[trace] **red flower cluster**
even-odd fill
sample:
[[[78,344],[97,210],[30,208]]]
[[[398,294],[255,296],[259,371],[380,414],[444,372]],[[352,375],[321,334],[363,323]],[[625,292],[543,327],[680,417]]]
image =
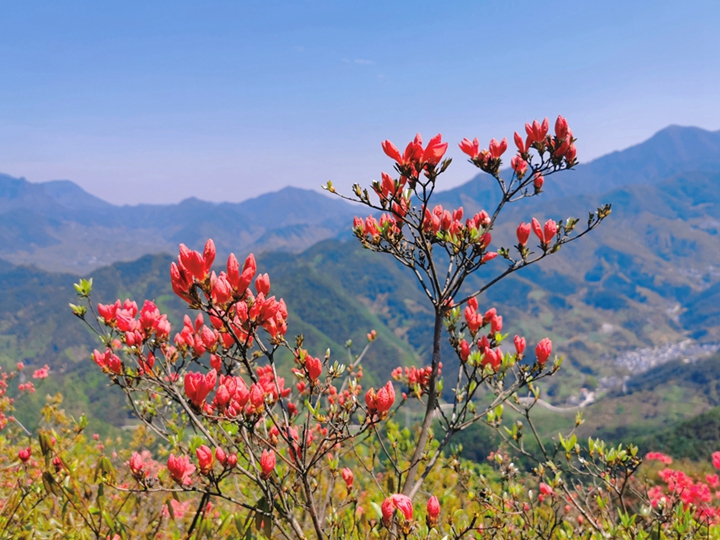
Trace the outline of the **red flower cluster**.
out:
[[[171,326],[165,314],[161,314],[156,304],[148,300],[145,301],[142,309],[138,314],[138,308],[136,303],[127,299],[122,304],[119,299],[113,304],[108,305],[98,304],[98,312],[108,327],[116,329],[124,334],[123,341],[130,346],[140,346],[152,337],[159,341],[165,341],[168,337],[171,330]]]
[[[491,139],[488,149],[480,150],[478,138],[476,138],[471,142],[466,138],[458,144],[461,150],[470,157],[471,162],[482,170],[493,173],[497,173],[501,164],[501,156],[504,154],[508,147],[507,139],[505,137],[500,143],[495,139]]]
[[[497,309],[491,308],[483,314],[478,312],[478,302],[476,296],[468,300],[467,305],[464,311],[464,316],[468,329],[474,338],[479,330],[479,329],[489,324],[490,326],[490,334],[494,335],[502,330],[503,322],[502,316],[497,315]]]
[[[484,211],[479,212],[462,222],[464,211],[462,207],[452,211],[444,209],[441,205],[436,205],[431,211],[426,208],[422,223],[422,230],[432,239],[438,238],[447,240],[456,245],[473,246],[482,252],[487,249],[492,240],[491,234],[487,231],[490,224],[490,216]],[[404,224],[403,219],[407,211],[407,205],[400,207],[393,206],[393,214],[381,214],[379,221],[371,215],[365,219],[355,216],[353,223],[353,231],[357,237],[365,241],[377,244],[384,238],[389,240],[400,234]],[[486,262],[496,257],[497,253],[487,252],[482,260]]]
[[[381,506],[382,519],[385,526],[390,526],[393,518],[397,510],[399,510],[407,521],[413,520],[413,508],[411,499],[405,495],[401,494],[393,494],[385,499]]]
[[[648,452],[645,457],[645,459],[650,461],[655,460],[667,465],[671,464],[673,461],[672,457],[662,453],[658,452]]]
[[[656,485],[648,490],[648,495],[654,507],[680,502],[686,508],[693,506],[697,518],[712,524],[720,524],[720,490],[720,479],[717,474],[705,475],[704,481],[700,479],[695,479],[682,471],[666,468],[658,472],[660,479],[664,482],[665,486]],[[668,465],[673,461],[671,457],[659,452],[649,452],[646,456],[646,460],[655,460]],[[713,452],[712,457],[712,463],[715,468],[720,468],[720,452]]]
[[[558,116],[555,125],[555,136],[553,137],[548,135],[549,129],[549,122],[546,117],[541,124],[536,120],[525,125],[526,137],[524,142],[522,136],[516,132],[514,134],[514,140],[518,150],[518,157],[523,160],[527,159],[530,148],[535,148],[539,153],[549,152],[553,160],[558,161],[565,159],[569,167],[575,163],[576,153],[575,140],[565,118]]]
[[[207,396],[215,387],[217,379],[217,372],[212,368],[208,373],[204,375],[196,372],[189,372],[185,374],[184,381],[184,389],[188,398],[195,407],[201,408]]]
[[[428,173],[436,167],[442,159],[448,147],[448,143],[443,143],[441,134],[437,135],[430,140],[427,147],[423,148],[421,135],[418,133],[414,139],[407,146],[402,155],[398,149],[391,141],[385,140],[382,144],[382,148],[386,155],[395,161],[399,170],[403,176],[409,178],[411,185],[416,181],[420,172],[424,170]]]
[[[100,353],[96,348],[92,355],[94,361],[102,370],[106,372],[108,371],[117,375],[122,373],[123,364],[119,357],[113,353],[111,349],[108,348],[104,353]]]
[[[373,181],[372,187],[379,198],[383,208],[389,206],[394,214],[403,218],[406,214],[410,205],[410,193],[404,191],[407,181],[407,177],[401,176],[397,182],[387,173],[383,172],[381,174],[382,182]]]
[[[44,379],[48,377],[50,368],[47,364],[40,368],[36,370],[35,370],[32,376],[35,379]]]
[[[220,375],[217,389],[213,400],[207,403],[206,399],[208,395],[215,387],[217,380],[216,372],[214,368],[204,376],[200,373],[187,373],[185,377],[185,392],[191,402],[199,409],[208,414],[219,413],[230,419],[235,418],[241,414],[252,416],[256,415],[262,411],[266,404],[273,404],[281,397],[287,397],[292,389],[284,387],[285,381],[280,376],[276,380],[271,366],[257,367],[258,382],[249,387],[240,376]]]
[[[532,230],[540,240],[542,245],[544,248],[550,244],[557,233],[558,227],[557,223],[553,220],[548,220],[542,228],[537,219],[533,218],[532,221]]]
[[[192,481],[191,475],[195,472],[195,467],[191,462],[189,457],[184,455],[176,458],[173,454],[170,454],[167,463],[167,467],[173,479],[178,483],[182,485],[189,485]]]
[[[427,393],[432,370],[432,366],[428,366],[421,368],[413,367],[404,367],[404,374],[402,366],[396,368],[390,373],[393,379],[404,384],[408,389],[411,394],[418,398]],[[438,364],[438,377],[442,372],[442,363]]]
[[[477,346],[477,350],[480,356],[473,361],[484,367],[490,365],[494,371],[498,371],[503,361],[504,355],[498,345],[498,335],[503,329],[503,320],[494,307],[484,313],[478,312],[478,300],[474,297],[468,300],[464,313],[465,324],[472,337],[471,343],[463,339],[457,345],[457,352],[462,362],[466,364],[471,358],[473,344]],[[537,345],[535,350],[539,367],[543,367],[547,361],[552,351],[552,343],[549,338],[545,338]],[[516,353],[514,357],[515,361],[522,359],[526,348],[526,341],[524,337],[516,335],[513,340]],[[479,331],[485,327],[489,327],[487,334],[477,338]]]
[[[172,263],[170,271],[173,290],[182,298],[192,305],[196,305],[200,300],[197,289],[203,292],[207,300],[211,300],[217,311],[217,316],[213,318],[213,326],[222,332],[228,334],[223,340],[225,347],[230,347],[236,339],[243,341],[247,340],[256,327],[263,327],[273,338],[286,334],[288,313],[284,301],[269,297],[270,281],[268,274],[259,275],[255,281],[256,296],[248,289],[257,271],[254,255],[249,255],[241,269],[234,253],[228,257],[227,272],[222,272],[218,275],[210,270],[215,258],[215,247],[211,238],[206,244],[203,254],[189,250],[181,243],[178,263]]]
[[[385,386],[379,389],[376,393],[373,387],[369,389],[365,396],[365,401],[367,408],[369,417],[375,414],[383,416],[388,412],[394,403],[395,399],[395,392],[393,384],[388,381]]]
[[[214,353],[217,348],[219,339],[221,338],[220,333],[204,325],[204,318],[202,313],[198,313],[194,323],[187,314],[184,317],[184,322],[182,330],[174,336],[174,342],[181,353],[190,353],[194,357],[199,357],[208,352]],[[226,343],[223,335],[222,345],[228,348],[235,344],[229,340]]]

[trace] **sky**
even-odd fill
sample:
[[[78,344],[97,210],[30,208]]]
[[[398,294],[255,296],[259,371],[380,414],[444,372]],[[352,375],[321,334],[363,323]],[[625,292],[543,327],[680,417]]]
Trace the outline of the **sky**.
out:
[[[452,144],[448,154],[456,160],[440,182],[449,188],[467,181],[475,173],[455,145],[463,138],[509,138],[532,118],[566,116],[577,139],[578,157],[582,162],[640,142],[671,123],[720,130],[720,1],[489,1],[256,1],[29,1],[0,3],[0,172],[37,182],[70,178],[91,193],[116,204],[173,203],[192,196],[211,201],[240,201],[290,185],[315,189],[329,180],[346,191],[353,182],[365,184],[393,166],[379,146],[384,138],[404,146],[418,131],[427,139],[439,132]]]

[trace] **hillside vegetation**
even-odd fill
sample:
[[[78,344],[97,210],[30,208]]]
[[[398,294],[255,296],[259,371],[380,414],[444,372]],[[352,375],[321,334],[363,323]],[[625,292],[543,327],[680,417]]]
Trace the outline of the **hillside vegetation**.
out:
[[[96,298],[106,303],[124,297],[156,299],[177,326],[184,312],[168,286],[169,255],[147,255],[134,261],[93,268],[112,257],[135,257],[145,251],[174,251],[180,241],[197,248],[210,235],[222,250],[243,256],[250,250],[266,244],[258,266],[273,276],[273,293],[286,299],[290,313],[290,334],[304,333],[308,345],[318,356],[330,347],[334,358],[345,359],[348,338],[357,352],[365,345],[365,334],[373,328],[380,334],[365,363],[367,385],[386,378],[394,366],[425,363],[428,355],[428,313],[422,294],[396,264],[335,236],[347,237],[354,208],[309,191],[287,190],[238,205],[216,205],[190,200],[176,206],[115,207],[92,197],[69,182],[33,184],[4,177],[0,181],[2,256],[14,262],[31,261],[46,269],[0,263],[0,360],[6,364],[21,360],[34,367],[48,363],[58,376],[33,397],[38,406],[46,393],[62,387],[73,412],[89,412],[109,425],[122,426],[128,418],[119,396],[107,390],[86,363],[96,343],[90,333],[68,311],[77,275],[51,272],[47,269],[67,269],[94,278]],[[510,323],[503,331],[524,334],[534,341],[549,335],[566,361],[561,372],[544,387],[544,399],[563,408],[579,403],[582,385],[594,392],[594,403],[584,408],[586,434],[602,428],[610,437],[621,438],[702,414],[715,405],[713,359],[706,359],[720,339],[720,134],[689,128],[671,127],[636,147],[604,157],[546,182],[549,200],[545,200],[542,214],[534,204],[519,204],[493,234],[493,245],[513,245],[516,225],[533,217],[560,219],[607,201],[613,203],[613,215],[601,228],[554,257],[505,280],[481,297],[482,307],[496,306]],[[444,205],[464,204],[467,213],[490,205],[490,177],[478,177],[464,186],[438,195]],[[674,379],[675,374],[706,369],[706,379]],[[178,215],[193,216],[180,228],[167,228]],[[82,250],[97,253],[98,259],[89,263]],[[503,264],[499,258],[488,267],[495,273]],[[34,200],[34,210],[48,217],[38,217],[27,211]],[[444,370],[449,377],[456,368],[449,361]],[[298,211],[304,203],[315,211]],[[607,170],[607,181],[597,175]],[[653,368],[662,359],[670,362]]]

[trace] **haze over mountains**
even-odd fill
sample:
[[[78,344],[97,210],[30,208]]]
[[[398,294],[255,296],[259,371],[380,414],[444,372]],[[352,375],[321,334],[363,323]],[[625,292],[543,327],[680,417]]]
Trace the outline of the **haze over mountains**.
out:
[[[286,298],[290,312],[290,333],[303,333],[316,352],[329,348],[341,355],[347,338],[358,340],[372,327],[380,336],[366,363],[369,380],[385,376],[396,365],[426,361],[428,315],[422,294],[393,259],[364,251],[354,242],[345,242],[355,207],[312,191],[289,188],[238,204],[213,204],[191,199],[176,205],[113,206],[64,181],[33,184],[20,179],[0,177],[0,258],[11,262],[0,264],[0,362],[24,360],[30,365],[48,363],[77,388],[89,388],[77,398],[108,412],[106,420],[121,425],[117,399],[96,390],[98,382],[84,366],[94,341],[65,308],[73,298],[73,275],[55,273],[60,270],[94,277],[99,301],[111,301],[119,295],[156,299],[177,323],[184,307],[170,292],[167,270],[171,258],[161,254],[134,260],[142,254],[175,253],[180,241],[198,249],[211,236],[222,252],[260,252],[260,270],[270,272],[275,293]],[[583,216],[602,202],[613,203],[613,214],[599,229],[539,264],[497,284],[480,299],[484,306],[496,305],[506,321],[506,331],[525,334],[532,343],[548,335],[568,361],[546,389],[548,401],[561,405],[573,404],[582,385],[596,390],[597,402],[587,409],[588,431],[602,426],[612,434],[627,423],[628,415],[612,411],[633,410],[632,421],[649,429],[705,411],[718,404],[715,392],[696,392],[696,386],[720,384],[720,370],[704,382],[674,381],[671,368],[687,361],[716,362],[708,357],[720,340],[720,132],[671,126],[640,145],[609,155],[548,179],[546,194],[511,207],[493,234],[494,246],[515,244],[514,229],[521,220]],[[494,181],[483,174],[460,187],[437,194],[437,202],[471,212],[492,206]],[[635,382],[655,380],[662,396]],[[487,271],[502,270],[503,261],[496,259]],[[42,269],[14,266],[27,260]],[[623,377],[634,376],[623,388]]]
[[[34,183],[0,174],[0,257],[17,264],[30,263],[42,268],[81,274],[119,260],[130,261],[148,253],[173,252],[180,241],[196,247],[212,235],[221,254],[274,251],[300,252],[318,241],[347,234],[349,222],[357,210],[347,203],[313,191],[291,187],[239,203],[210,203],[191,198],[174,205],[116,206],[93,196],[68,180]],[[670,126],[643,143],[578,166],[576,170],[549,178],[544,197],[521,204],[532,206],[546,204],[548,200],[580,195],[591,196],[638,184],[653,184],[679,172],[720,170],[720,131],[710,132],[698,128]],[[480,175],[461,186],[437,194],[437,201],[453,207],[463,205],[468,213],[492,205],[497,199],[497,190],[490,176]],[[373,172],[368,178],[380,176]]]

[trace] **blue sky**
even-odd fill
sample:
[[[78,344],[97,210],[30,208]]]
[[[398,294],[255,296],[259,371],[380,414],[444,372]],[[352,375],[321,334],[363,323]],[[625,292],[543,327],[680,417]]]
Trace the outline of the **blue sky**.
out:
[[[4,2],[0,7],[0,171],[38,181],[66,178],[113,203],[174,202],[190,196],[217,201],[238,201],[289,185],[315,188],[331,178],[339,186],[366,182],[392,167],[379,148],[385,137],[403,145],[418,131],[428,138],[440,131],[451,143],[451,156],[458,158],[443,181],[448,188],[468,180],[475,170],[461,158],[456,143],[464,137],[509,137],[529,119],[564,114],[578,138],[579,159],[586,160],[642,141],[669,124],[694,125],[713,130],[720,129],[720,33],[720,3],[708,1],[465,1],[443,2],[401,1],[189,2],[143,1],[115,2]]]

